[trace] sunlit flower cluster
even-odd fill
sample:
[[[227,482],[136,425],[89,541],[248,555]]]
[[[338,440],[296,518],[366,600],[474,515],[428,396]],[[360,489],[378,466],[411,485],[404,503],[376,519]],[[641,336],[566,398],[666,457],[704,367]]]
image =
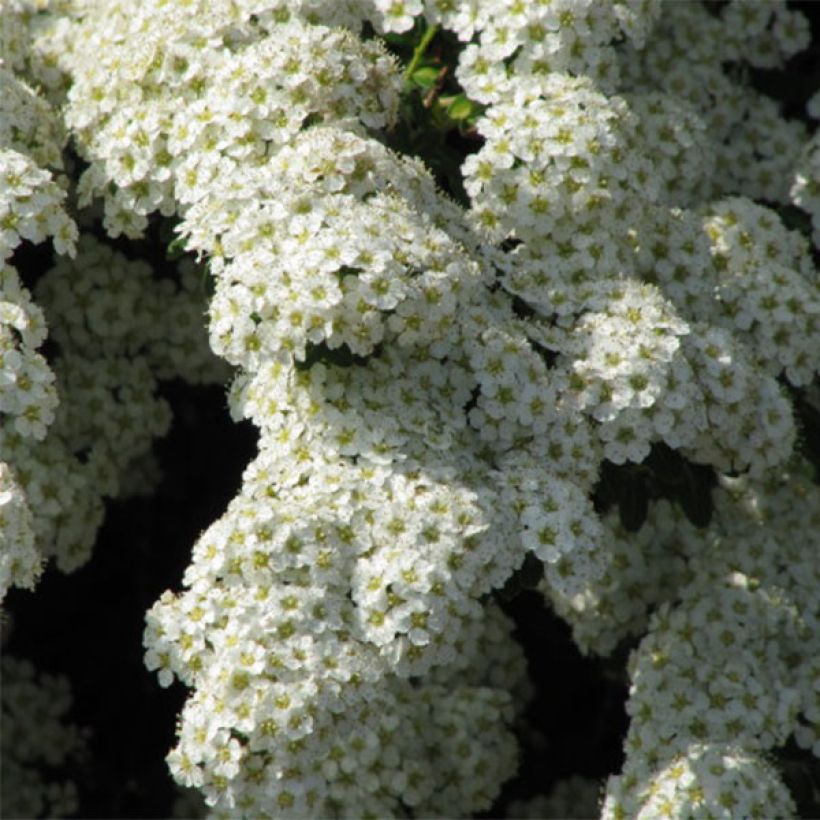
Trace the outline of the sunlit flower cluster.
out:
[[[201,790],[214,817],[453,816],[488,810],[517,765],[513,723],[528,697],[526,663],[493,596],[534,560],[545,601],[569,623],[581,650],[605,655],[632,639],[625,770],[607,783],[606,817],[727,816],[791,810],[791,797],[763,755],[791,738],[818,752],[818,495],[792,454],[799,432],[788,391],[807,388],[820,372],[820,295],[809,242],[772,207],[793,201],[818,220],[817,146],[747,81],[748,67],[777,67],[808,43],[806,18],[779,2],[730,2],[717,8],[649,0],[468,0],[233,0],[132,3],[68,0],[39,15],[15,0],[0,75],[0,409],[2,545],[0,584],[33,584],[41,550],[69,569],[87,559],[106,498],[129,488],[123,478],[170,422],[157,380],[228,381],[229,412],[259,429],[258,451],[228,509],[197,540],[179,593],[165,592],[147,615],[145,662],[166,687],[176,678],[191,689],[167,763],[178,783]],[[464,203],[445,197],[421,161],[388,148],[406,85],[398,63],[377,35],[408,32],[418,25],[446,28],[462,44],[454,76],[480,111],[472,130],[478,146],[463,162]],[[670,501],[653,501],[638,533],[595,504],[602,463],[630,469],[665,450],[716,475],[714,522],[700,530]],[[59,168],[66,127],[85,166],[75,190],[78,207],[99,206],[107,235],[138,240],[157,222],[175,227],[175,248],[189,254],[169,280],[76,229],[64,210],[65,192],[45,166]],[[77,258],[58,261],[36,285],[37,308],[8,261],[20,242],[46,239]],[[50,367],[39,353],[47,323],[57,352]],[[12,72],[37,79],[50,103]]]

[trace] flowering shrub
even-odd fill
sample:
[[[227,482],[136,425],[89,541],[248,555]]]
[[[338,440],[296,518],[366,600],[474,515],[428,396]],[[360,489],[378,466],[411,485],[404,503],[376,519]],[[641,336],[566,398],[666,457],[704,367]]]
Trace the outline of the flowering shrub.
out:
[[[597,800],[595,785],[568,778],[548,797],[508,804],[514,817],[599,808],[604,817],[785,815],[798,809],[773,753],[792,743],[807,769],[820,754],[818,583],[820,579],[820,494],[816,472],[820,315],[817,144],[809,119],[788,119],[754,81],[810,45],[809,19],[782,2],[662,3],[657,0],[344,0],[148,0],[5,0],[0,28],[0,185],[2,437],[0,587],[33,587],[46,558],[68,573],[89,560],[107,500],[150,490],[152,445],[172,424],[162,383],[226,384],[230,416],[257,428],[257,450],[232,501],[195,541],[178,591],[164,591],[145,615],[144,662],[163,688],[180,681],[188,692],[167,764],[175,783],[200,791],[210,817],[457,816],[497,810],[503,785],[516,774],[528,703],[537,697],[508,603],[526,588],[567,624],[581,653],[629,658],[624,758]],[[15,248],[49,238],[60,255],[29,281],[15,266]],[[160,243],[171,261],[150,258]]]

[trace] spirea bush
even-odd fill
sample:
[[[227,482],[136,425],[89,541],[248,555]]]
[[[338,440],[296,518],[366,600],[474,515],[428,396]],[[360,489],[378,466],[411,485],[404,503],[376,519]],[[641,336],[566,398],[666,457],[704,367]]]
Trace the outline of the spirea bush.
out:
[[[93,544],[115,499],[150,495],[163,479],[154,446],[173,425],[168,384],[224,386],[225,412],[259,436],[234,496],[180,557],[180,570],[144,613],[143,660],[155,686],[185,689],[166,771],[184,792],[176,811],[218,818],[551,816],[620,818],[808,816],[820,795],[820,158],[815,87],[789,108],[776,80],[817,49],[807,15],[779,0],[684,3],[653,0],[0,0],[0,596],[19,586],[35,599],[45,565],[69,573],[98,561]],[[549,644],[522,645],[519,599],[535,601],[623,686],[627,722],[620,759],[596,781],[585,772],[541,772],[553,792],[510,788],[539,739],[529,722],[533,703],[550,708],[530,670],[551,657]],[[36,674],[30,661],[6,653],[3,662],[3,811],[26,817],[79,812],[93,734],[72,721],[67,678]],[[134,635],[109,645],[107,653],[134,651]]]

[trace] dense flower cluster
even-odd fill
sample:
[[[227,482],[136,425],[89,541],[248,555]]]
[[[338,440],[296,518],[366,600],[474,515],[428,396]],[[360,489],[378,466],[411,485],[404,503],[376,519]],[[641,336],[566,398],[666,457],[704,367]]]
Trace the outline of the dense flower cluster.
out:
[[[533,559],[543,576],[538,587],[585,651],[608,654],[625,638],[644,636],[631,657],[625,768],[606,785],[605,817],[750,814],[793,810],[790,795],[763,755],[791,737],[818,753],[818,494],[791,456],[798,431],[786,389],[806,388],[820,373],[820,295],[809,243],[770,206],[794,202],[818,219],[817,146],[746,81],[746,68],[777,66],[807,44],[806,20],[780,2],[731,2],[713,10],[694,3],[488,0],[198,0],[133,4],[84,0],[37,7],[16,0],[0,44],[0,169],[0,249],[8,260],[21,238],[77,253],[45,274],[35,290],[58,352],[50,369],[38,352],[46,322],[10,265],[4,262],[0,324],[3,545],[0,582],[32,584],[39,560],[34,538],[67,569],[87,558],[105,498],[122,491],[121,478],[169,423],[157,379],[226,380],[231,365],[230,411],[259,428],[258,450],[229,509],[198,538],[179,593],[166,592],[147,614],[145,661],[165,687],[176,677],[191,688],[168,763],[177,782],[200,789],[215,817],[459,815],[489,809],[517,762],[511,725],[528,694],[524,658],[493,595]],[[462,164],[466,208],[442,194],[421,161],[388,149],[404,86],[398,63],[373,34],[408,32],[420,20],[450,30],[461,45],[455,77],[481,112],[474,125],[481,146]],[[698,530],[669,501],[654,503],[637,534],[592,503],[602,464],[639,464],[663,447],[720,474],[713,526]],[[44,166],[59,167],[64,128],[49,104],[13,72],[34,77],[61,111],[85,166],[76,190],[79,207],[100,203],[108,236],[142,237],[153,214],[177,221],[178,247],[207,260],[209,340],[223,367],[200,344],[204,299],[191,258],[171,282],[76,229],[63,210],[64,192]]]
[[[68,679],[61,676],[37,674],[31,663],[4,655],[0,664],[3,684],[0,696],[3,724],[1,751],[3,764],[0,774],[3,814],[9,817],[55,817],[73,814],[78,808],[76,787],[70,779],[65,779],[69,767],[80,759],[86,750],[86,733],[70,723],[71,699]]]
[[[44,544],[50,544],[59,568],[68,571],[88,560],[102,516],[102,499],[116,497],[140,484],[129,473],[139,469],[142,457],[149,452],[153,441],[165,433],[171,420],[166,402],[157,395],[158,379],[183,376],[192,382],[224,381],[226,371],[207,349],[205,332],[198,324],[204,301],[197,271],[191,266],[184,270],[179,287],[170,280],[152,280],[151,268],[143,262],[132,262],[85,233],[80,239],[75,260],[59,262],[38,281],[35,293],[47,316],[51,340],[60,351],[54,367],[61,402],[48,436],[24,463],[28,490],[53,501],[49,504],[38,504],[35,511]],[[6,445],[14,452],[14,442]]]
[[[701,819],[747,817],[794,817],[795,806],[777,771],[760,755],[730,744],[704,744],[694,743],[649,779],[637,786],[630,784],[637,793],[625,799],[619,789],[608,796],[603,808],[602,818],[637,818],[644,820],[684,816]]]
[[[53,419],[58,402],[54,373],[39,350],[48,332],[41,308],[35,304],[12,262],[14,251],[24,241],[39,243],[52,237],[56,251],[73,253],[78,229],[64,210],[65,193],[54,173],[62,166],[61,156],[65,135],[58,116],[45,100],[13,70],[14,59],[6,65],[13,40],[4,38],[0,55],[0,436],[3,440],[0,497],[2,501],[4,525],[0,531],[0,601],[11,585],[32,588],[42,567],[42,557],[35,544],[38,498],[28,498],[30,491],[24,476],[25,462],[38,447]]]
[[[253,417],[262,431],[259,457],[246,474],[242,494],[197,545],[183,597],[166,596],[149,616],[147,663],[195,686],[170,763],[182,782],[200,786],[218,811],[263,812],[273,802],[283,810],[396,812],[398,799],[421,810],[447,813],[487,807],[514,764],[508,693],[520,676],[520,662],[490,689],[485,666],[468,676],[463,667],[482,650],[490,658],[485,630],[492,621],[485,595],[505,582],[530,550],[554,568],[565,555],[576,556],[574,571],[554,571],[555,583],[571,594],[599,536],[591,504],[559,458],[554,476],[537,468],[536,454],[514,449],[494,467],[484,454],[485,442],[512,444],[539,431],[549,447],[549,422],[571,419],[537,397],[548,390],[547,366],[530,346],[506,299],[492,296],[491,250],[471,235],[458,209],[442,198],[420,165],[393,156],[363,130],[387,124],[398,77],[379,51],[327,30],[288,19],[252,28],[218,61],[206,50],[190,75],[209,78],[190,87],[190,108],[180,112],[180,93],[139,75],[147,105],[173,107],[187,128],[212,92],[217,99],[270,96],[288,59],[280,44],[335,41],[335,50],[317,49],[316,59],[328,59],[328,85],[295,74],[292,80],[304,107],[296,126],[247,134],[251,151],[237,155],[232,119],[210,112],[202,141],[188,144],[157,118],[158,134],[146,141],[146,150],[168,154],[166,188],[174,190],[188,249],[209,254],[216,289],[209,314],[212,348],[243,370],[232,391],[233,412]],[[319,765],[343,730],[335,717],[385,701],[377,713],[409,714],[395,752],[382,736],[378,778],[345,787],[344,769]],[[114,119],[83,95],[97,68],[66,60],[79,79],[70,91],[69,123],[93,136],[80,144],[92,163],[86,178],[106,179],[117,134],[105,136]],[[425,702],[440,711],[445,690],[434,688],[458,678],[457,697],[445,699],[454,723],[433,721],[444,733],[438,742],[411,729]],[[116,174],[107,217],[121,209],[131,180]],[[429,769],[418,771],[418,748],[440,748]],[[489,750],[497,758],[491,778],[477,777],[470,767],[488,768]],[[357,94],[345,91],[345,71],[358,73]],[[253,62],[256,88],[236,84]],[[407,680],[423,673],[431,680],[420,690]],[[236,38],[237,23],[212,36]],[[204,631],[186,626],[191,611]],[[158,193],[152,207],[170,212]],[[308,115],[318,122],[298,133]],[[163,48],[175,48],[163,28]],[[146,27],[159,19],[145,11]],[[475,733],[475,710],[484,715]]]
[[[79,235],[77,224],[67,215],[63,149],[68,133],[56,109],[67,76],[57,69],[52,55],[35,47],[56,22],[40,4],[14,1],[3,4],[0,61],[0,255],[3,260],[0,272],[0,370],[2,381],[0,392],[4,525],[0,533],[4,547],[0,556],[0,600],[10,585],[32,587],[46,557],[54,557],[61,570],[69,571],[88,560],[102,517],[102,498],[120,495],[123,478],[131,478],[126,490],[140,485],[131,474],[170,421],[167,405],[156,397],[157,379],[181,376],[192,382],[225,381],[229,372],[208,350],[200,319],[205,298],[190,260],[182,264],[180,284],[154,281],[148,264],[131,262],[87,234]],[[39,243],[50,237],[56,252],[72,256],[57,262],[37,283],[34,301],[12,265],[14,252],[23,242]],[[56,354],[48,364],[39,351],[47,336]],[[34,90],[25,78],[46,90],[53,104]]]
[[[627,707],[632,719],[626,743],[627,761],[623,774],[610,783],[610,816],[635,817],[648,796],[647,785],[666,766],[697,759],[692,744],[727,744],[757,754],[783,744],[791,734],[804,747],[817,749],[818,635],[816,593],[820,567],[818,560],[818,490],[798,474],[778,475],[761,484],[726,478],[716,496],[716,526],[699,531],[667,504],[658,505],[637,538],[630,537],[612,521],[616,547],[599,585],[589,588],[578,602],[557,601],[560,612],[572,623],[578,643],[606,654],[626,635],[647,633],[630,660],[631,696]],[[646,609],[660,604],[647,625]],[[736,816],[730,804],[724,805],[725,817]]]

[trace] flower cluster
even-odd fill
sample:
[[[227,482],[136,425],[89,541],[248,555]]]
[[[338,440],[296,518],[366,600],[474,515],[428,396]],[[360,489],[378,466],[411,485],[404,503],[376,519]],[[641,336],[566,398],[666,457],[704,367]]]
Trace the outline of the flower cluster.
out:
[[[310,77],[294,78],[307,106],[297,125],[254,135],[238,154],[234,117],[209,113],[203,137],[188,144],[157,116],[159,135],[144,150],[167,152],[165,188],[177,198],[173,207],[158,194],[150,203],[126,203],[129,213],[179,210],[188,249],[208,254],[216,289],[210,311],[211,346],[242,371],[230,394],[233,412],[253,419],[261,429],[260,452],[230,510],[198,541],[182,596],[165,596],[149,615],[146,659],[167,684],[174,674],[194,687],[170,762],[180,781],[201,787],[216,811],[263,811],[262,794],[290,813],[362,810],[394,814],[397,798],[424,811],[450,812],[487,807],[513,763],[507,701],[521,670],[487,689],[486,670],[467,676],[463,665],[479,652],[492,619],[485,596],[505,583],[529,550],[542,560],[555,585],[571,595],[596,568],[590,558],[601,535],[586,491],[596,471],[587,429],[572,423],[572,407],[552,407],[548,369],[503,295],[493,296],[493,251],[473,234],[457,208],[442,198],[419,164],[396,157],[366,133],[390,120],[390,64],[373,52],[356,87],[373,95],[347,94],[343,69],[310,65],[315,77],[330,71],[332,96]],[[268,41],[325,43],[336,34],[289,18],[232,41],[221,63],[209,50],[198,59],[204,81],[192,85],[187,108],[180,108],[181,95],[140,75],[148,120],[166,107],[187,127],[210,98],[251,99],[278,87],[284,67]],[[466,738],[462,744],[436,742],[443,752],[433,768],[411,777],[407,767],[421,738],[410,724],[401,734],[410,746],[392,751],[386,735],[377,759],[396,761],[381,777],[345,789],[337,766],[319,766],[335,714],[383,701],[378,713],[422,713],[424,701],[439,709],[454,713],[446,735]],[[81,146],[92,163],[86,177],[117,182],[111,201],[123,208],[133,183],[114,166],[119,136],[107,132],[109,99],[83,96],[96,71],[71,57],[65,62],[81,78],[69,93],[69,119],[82,135],[88,122],[102,124]],[[361,46],[347,36],[332,60],[341,67],[354,60]],[[468,776],[464,766],[486,767],[486,749],[499,756],[491,779]],[[466,732],[471,703],[482,704],[482,733]],[[237,85],[252,60],[259,68],[251,88]],[[544,473],[537,450],[551,450],[556,470]],[[407,688],[408,677],[426,675],[432,690]],[[456,707],[438,686],[451,684],[460,680]],[[512,450],[501,459],[488,459],[489,444]],[[436,786],[446,772],[464,787]],[[176,48],[163,29],[163,49]],[[520,446],[539,437],[532,451]]]
[[[697,767],[699,744],[733,745],[732,755],[758,755],[784,743],[791,734],[805,747],[817,747],[818,628],[815,601],[820,565],[818,543],[818,490],[798,474],[783,474],[759,483],[725,478],[716,499],[718,524],[704,532],[670,515],[656,519],[650,532],[640,534],[666,562],[666,568],[640,568],[641,550],[629,552],[625,538],[613,564],[629,564],[634,594],[654,583],[654,576],[666,575],[653,589],[677,590],[673,606],[670,593],[649,621],[648,633],[630,659],[631,693],[627,708],[632,719],[626,742],[627,762],[622,774],[608,785],[609,816],[636,816],[639,806],[660,806],[645,802],[653,792],[646,784],[657,778],[666,780],[677,765]],[[602,614],[630,609],[636,614],[652,602],[644,593],[642,605],[628,604],[626,596],[611,584],[589,592],[587,606]],[[760,800],[738,783],[731,788],[735,800]],[[693,807],[713,805],[707,794],[690,793]],[[578,622],[582,635],[589,634],[592,621],[588,613]],[[774,781],[779,802],[788,801],[782,785]],[[622,616],[621,637],[634,630]],[[734,816],[731,804],[717,804],[728,816]],[[594,639],[613,642],[606,632]],[[674,787],[688,785],[687,776]]]
[[[4,655],[0,664],[3,682],[1,699],[3,720],[0,807],[5,817],[67,816],[76,812],[78,807],[76,787],[72,781],[63,779],[66,769],[83,755],[86,745],[85,732],[67,721],[72,701],[67,678],[37,673],[30,662]]]
[[[527,696],[525,663],[492,596],[529,560],[538,564],[544,597],[572,626],[580,648],[607,655],[622,639],[646,634],[632,656],[626,768],[609,783],[604,813],[614,817],[790,807],[790,798],[761,755],[790,737],[817,749],[817,492],[786,465],[797,437],[793,409],[780,382],[805,388],[817,374],[819,296],[809,247],[765,202],[814,207],[810,169],[788,190],[807,136],[745,81],[744,67],[778,66],[806,43],[805,19],[779,2],[726,4],[711,10],[692,3],[397,0],[200,0],[133,4],[87,0],[58,4],[35,50],[12,58],[38,77],[50,66],[54,97],[65,87],[65,121],[87,166],[77,186],[81,205],[101,198],[107,233],[140,238],[152,218],[176,218],[180,247],[205,258],[214,292],[206,310],[211,349],[237,371],[228,393],[231,414],[259,428],[258,452],[228,510],[198,538],[179,593],[166,592],[147,614],[145,661],[165,687],[176,677],[191,689],[168,762],[178,783],[200,789],[216,817],[453,815],[488,809],[516,765],[511,723]],[[59,352],[53,371],[64,400],[40,449],[19,442],[43,435],[54,414],[51,370],[37,376],[38,314],[10,271],[5,311],[9,430],[0,430],[11,463],[1,494],[14,525],[1,535],[30,548],[29,530],[49,539],[66,567],[86,555],[103,496],[116,495],[122,474],[169,422],[155,379],[178,374],[192,381],[225,378],[198,343],[196,273],[183,267],[178,286],[83,235],[75,263],[59,262],[36,288]],[[450,30],[461,43],[456,78],[482,113],[474,123],[481,146],[463,162],[465,209],[441,194],[421,162],[386,148],[404,87],[396,61],[372,33],[409,32],[418,18]],[[11,175],[0,223],[10,253],[20,237],[68,248],[75,233],[60,209],[62,191],[35,162],[52,162],[61,132],[38,97],[4,72],[20,127],[1,132],[0,172]],[[660,446],[738,480],[720,477],[714,526],[700,532],[670,503],[654,503],[637,535],[597,513],[592,500],[602,464],[638,465]],[[33,561],[19,556],[11,575],[33,574]]]
[[[63,136],[51,107],[13,74],[0,68],[3,107],[0,160],[2,227],[2,317],[0,327],[2,370],[2,409],[3,489],[7,512],[0,584],[3,594],[10,584],[32,587],[44,556],[55,555],[61,569],[72,569],[88,558],[102,516],[101,497],[116,495],[120,475],[168,425],[167,409],[154,398],[156,374],[167,377],[182,371],[191,381],[208,377],[208,362],[215,361],[203,344],[205,337],[197,321],[202,309],[194,271],[187,271],[185,290],[177,294],[169,281],[153,287],[148,267],[129,262],[85,235],[76,250],[77,229],[63,209],[65,194],[42,164],[60,167]],[[52,235],[55,249],[76,256],[73,262],[61,261],[38,282],[35,303],[8,260],[21,241],[40,242]],[[59,354],[51,368],[37,350],[46,338],[47,324]]]
[[[744,67],[777,68],[807,46],[810,36],[807,18],[778,0],[751,3],[733,0],[713,14],[701,3],[666,3],[650,37],[637,48],[628,43],[619,53],[619,66],[624,88],[633,91],[660,91],[696,114],[707,130],[714,166],[705,158],[712,198],[733,194],[774,202],[788,202],[790,181],[807,132],[798,120],[785,120],[774,101],[752,88],[744,74]]]
[[[801,233],[786,230],[770,211],[744,198],[719,201],[707,211],[704,227],[710,239],[712,262],[715,273],[715,292],[719,313],[714,322],[737,334],[753,351],[758,362],[774,375],[784,374],[790,383],[797,386],[808,384],[818,372],[817,350],[820,346],[820,288],[807,243]]]
[[[39,575],[42,559],[35,545],[38,497],[31,497],[23,466],[12,449],[25,460],[38,448],[54,418],[58,402],[54,373],[39,350],[48,334],[43,312],[32,300],[14,265],[13,253],[23,242],[40,243],[51,236],[56,251],[73,253],[78,229],[64,210],[66,194],[50,169],[59,169],[65,135],[55,111],[26,82],[5,65],[14,38],[9,42],[3,41],[0,56],[0,437],[4,443],[0,465],[4,514],[0,560],[0,601],[11,585],[31,588]]]
[[[794,817],[795,806],[789,792],[775,768],[760,755],[729,744],[704,744],[694,743],[647,780],[637,785],[633,781],[625,782],[615,794],[608,795],[603,807],[602,817],[608,820],[631,817],[647,820],[651,818],[668,818],[680,816],[726,820],[736,817]]]
[[[377,42],[363,43],[347,31],[306,24],[283,3],[280,8],[261,15],[252,14],[254,3],[235,5],[202,1],[183,15],[170,4],[153,3],[141,14],[140,49],[125,48],[121,36],[135,27],[131,7],[112,5],[105,28],[81,22],[69,42],[79,46],[73,54],[64,54],[61,61],[72,78],[66,121],[77,137],[82,155],[92,164],[79,181],[80,203],[104,194],[106,231],[111,235],[140,236],[147,223],[146,215],[158,210],[168,216],[212,192],[215,181],[241,178],[244,165],[253,165],[264,159],[271,145],[283,144],[312,119],[356,117],[370,127],[379,127],[389,120],[398,100],[392,61]]]
[[[794,204],[810,215],[812,226],[812,239],[815,247],[820,246],[820,180],[820,140],[816,135],[805,144],[794,169],[792,185],[790,189],[790,195]],[[818,112],[814,111],[815,119]]]
[[[169,280],[154,280],[148,264],[130,261],[85,233],[78,243],[76,259],[58,261],[37,284],[35,294],[48,319],[51,339],[57,350],[54,371],[61,400],[48,436],[34,447],[21,447],[18,440],[5,435],[3,445],[21,475],[26,493],[38,502],[31,508],[42,553],[54,556],[59,568],[68,572],[88,560],[102,517],[102,498],[122,495],[122,483],[157,437],[164,435],[171,420],[168,406],[157,394],[159,379],[182,375],[192,381],[224,382],[226,372],[206,347],[207,336],[195,319],[204,309],[196,271],[189,268],[179,288]]]

